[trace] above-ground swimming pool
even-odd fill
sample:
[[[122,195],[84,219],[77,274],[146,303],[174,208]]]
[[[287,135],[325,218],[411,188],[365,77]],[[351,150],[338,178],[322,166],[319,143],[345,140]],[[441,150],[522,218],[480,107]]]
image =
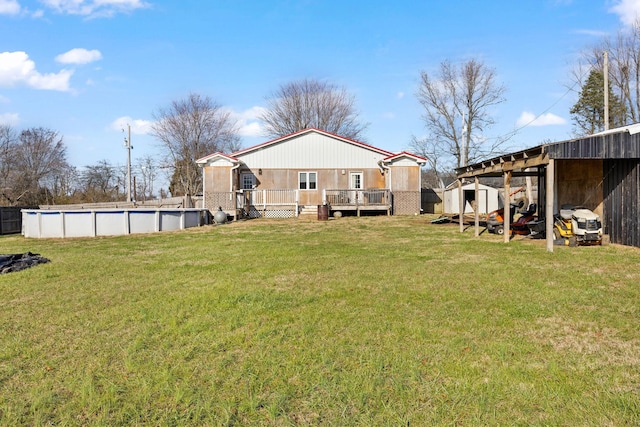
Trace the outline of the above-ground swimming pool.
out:
[[[130,209],[53,210],[27,209],[22,210],[22,233],[25,237],[42,238],[57,238],[110,236],[178,230],[201,226],[208,223],[208,209],[199,209],[134,208]]]

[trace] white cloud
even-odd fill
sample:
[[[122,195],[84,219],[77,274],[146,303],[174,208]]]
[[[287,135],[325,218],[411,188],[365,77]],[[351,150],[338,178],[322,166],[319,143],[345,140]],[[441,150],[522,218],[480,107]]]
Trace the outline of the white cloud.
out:
[[[239,132],[238,132],[240,136],[253,137],[257,137],[264,136],[264,130],[262,124],[258,122],[249,122],[251,123],[246,123],[239,127]]]
[[[633,25],[638,17],[640,17],[640,0],[618,0],[609,10],[609,12],[617,14],[624,25],[631,26]]]
[[[0,15],[16,15],[21,12],[21,8],[17,0],[0,0]]]
[[[102,55],[100,51],[96,50],[89,50],[81,48],[75,48],[57,56],[56,56],[55,60],[60,63],[67,64],[85,64],[100,60],[102,59]]]
[[[537,117],[532,112],[524,111],[516,121],[516,127],[531,126],[537,126],[562,125],[566,124],[566,120],[563,118],[554,114],[550,113],[543,114]]]
[[[119,13],[128,13],[138,9],[149,7],[150,4],[142,0],[40,0],[44,5],[59,13],[92,17],[109,17]]]
[[[264,128],[259,118],[265,111],[264,107],[255,106],[241,112],[236,112],[232,110],[229,110],[233,119],[236,119],[239,127],[239,135],[247,137],[257,137],[264,136]]]
[[[142,135],[149,134],[151,130],[151,126],[153,125],[153,121],[144,120],[140,119],[134,119],[128,116],[124,116],[119,118],[118,118],[111,123],[110,128],[114,130],[121,131],[128,133],[128,126],[131,126],[131,133],[133,134]]]
[[[32,88],[45,90],[70,91],[69,82],[74,71],[64,69],[56,73],[42,74],[36,70],[34,61],[30,60],[28,56],[25,52],[18,51],[14,52],[0,52],[0,87],[11,87],[19,85],[25,85]]]
[[[398,100],[399,99],[403,99],[405,95],[405,93],[401,91],[402,92],[398,92],[396,96]]]
[[[2,113],[4,114],[0,114],[0,125],[5,125],[14,126],[18,124],[19,122],[19,117],[18,113]]]

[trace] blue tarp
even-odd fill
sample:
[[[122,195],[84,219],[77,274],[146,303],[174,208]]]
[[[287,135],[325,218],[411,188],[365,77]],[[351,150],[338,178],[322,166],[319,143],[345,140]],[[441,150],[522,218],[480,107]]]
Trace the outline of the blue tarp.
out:
[[[0,255],[0,274],[3,274],[18,271],[31,267],[35,265],[50,262],[50,260],[41,256],[38,254],[34,254],[30,252],[28,252],[21,254]]]

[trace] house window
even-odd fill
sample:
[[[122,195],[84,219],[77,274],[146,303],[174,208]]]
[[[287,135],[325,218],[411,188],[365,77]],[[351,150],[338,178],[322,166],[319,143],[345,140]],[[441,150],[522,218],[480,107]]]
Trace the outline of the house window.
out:
[[[317,188],[317,172],[299,172],[299,189],[304,190],[313,190]]]
[[[256,184],[255,174],[251,173],[242,173],[241,175],[241,179],[242,189],[250,190],[251,189],[255,188]]]
[[[352,172],[354,173],[350,173],[350,188],[353,189],[363,189],[363,173],[359,172]]]

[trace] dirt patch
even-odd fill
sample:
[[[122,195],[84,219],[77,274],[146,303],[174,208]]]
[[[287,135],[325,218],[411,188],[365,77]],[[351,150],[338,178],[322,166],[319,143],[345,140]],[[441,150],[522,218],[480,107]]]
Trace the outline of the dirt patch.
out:
[[[538,328],[529,334],[531,338],[543,345],[550,345],[558,352],[569,352],[588,356],[596,366],[610,365],[633,366],[640,366],[640,341],[636,339],[628,340],[620,337],[618,331],[612,328],[603,328],[592,322],[577,322],[557,317],[539,319],[536,323]]]

